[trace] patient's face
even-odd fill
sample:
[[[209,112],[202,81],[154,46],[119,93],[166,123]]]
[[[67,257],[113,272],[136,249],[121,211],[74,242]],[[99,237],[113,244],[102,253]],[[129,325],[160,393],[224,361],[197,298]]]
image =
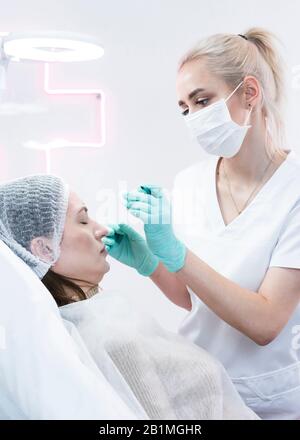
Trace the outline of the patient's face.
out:
[[[105,273],[109,271],[110,267],[108,262],[106,261],[107,253],[101,239],[107,233],[107,229],[88,217],[87,209],[76,193],[71,191],[70,193],[66,218],[62,241],[60,246],[61,250],[60,256],[56,263],[51,267],[52,271],[70,278],[75,281],[78,280],[93,284],[98,284]]]

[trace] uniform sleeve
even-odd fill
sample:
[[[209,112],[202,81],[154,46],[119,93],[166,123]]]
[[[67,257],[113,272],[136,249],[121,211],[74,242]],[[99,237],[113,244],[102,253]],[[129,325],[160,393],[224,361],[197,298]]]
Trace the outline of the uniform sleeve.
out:
[[[300,269],[300,201],[299,199],[287,217],[286,221],[282,228],[278,241],[275,248],[274,248],[269,266],[274,266]]]

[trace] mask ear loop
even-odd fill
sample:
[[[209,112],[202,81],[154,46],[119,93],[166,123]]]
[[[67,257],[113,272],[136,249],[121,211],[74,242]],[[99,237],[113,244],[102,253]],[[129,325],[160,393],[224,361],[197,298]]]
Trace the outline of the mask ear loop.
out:
[[[243,84],[244,81],[241,81],[238,85],[230,94],[225,100],[225,102],[231,97],[240,86],[242,84]]]
[[[230,94],[225,100],[225,102],[231,97],[240,86],[242,83],[243,85],[244,80],[240,82],[237,86]],[[244,126],[246,126],[249,119],[252,111],[253,109],[253,107],[251,107],[249,112],[244,122]]]

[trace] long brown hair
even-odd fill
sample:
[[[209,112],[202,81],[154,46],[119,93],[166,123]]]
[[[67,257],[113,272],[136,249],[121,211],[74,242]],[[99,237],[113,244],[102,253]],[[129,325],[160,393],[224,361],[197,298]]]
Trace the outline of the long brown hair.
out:
[[[77,285],[66,277],[62,275],[58,274],[54,272],[50,269],[46,274],[41,280],[45,286],[51,293],[58,306],[62,306],[70,303],[86,299],[87,298],[85,292]],[[74,293],[74,296],[70,296],[70,294],[67,294],[65,288],[71,289]]]

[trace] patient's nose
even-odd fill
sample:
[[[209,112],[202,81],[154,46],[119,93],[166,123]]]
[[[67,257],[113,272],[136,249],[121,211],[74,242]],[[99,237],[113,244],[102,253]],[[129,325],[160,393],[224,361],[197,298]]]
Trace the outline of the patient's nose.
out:
[[[107,236],[108,231],[109,231],[107,227],[103,226],[98,224],[95,229],[95,238],[98,239],[102,239],[106,234]]]

